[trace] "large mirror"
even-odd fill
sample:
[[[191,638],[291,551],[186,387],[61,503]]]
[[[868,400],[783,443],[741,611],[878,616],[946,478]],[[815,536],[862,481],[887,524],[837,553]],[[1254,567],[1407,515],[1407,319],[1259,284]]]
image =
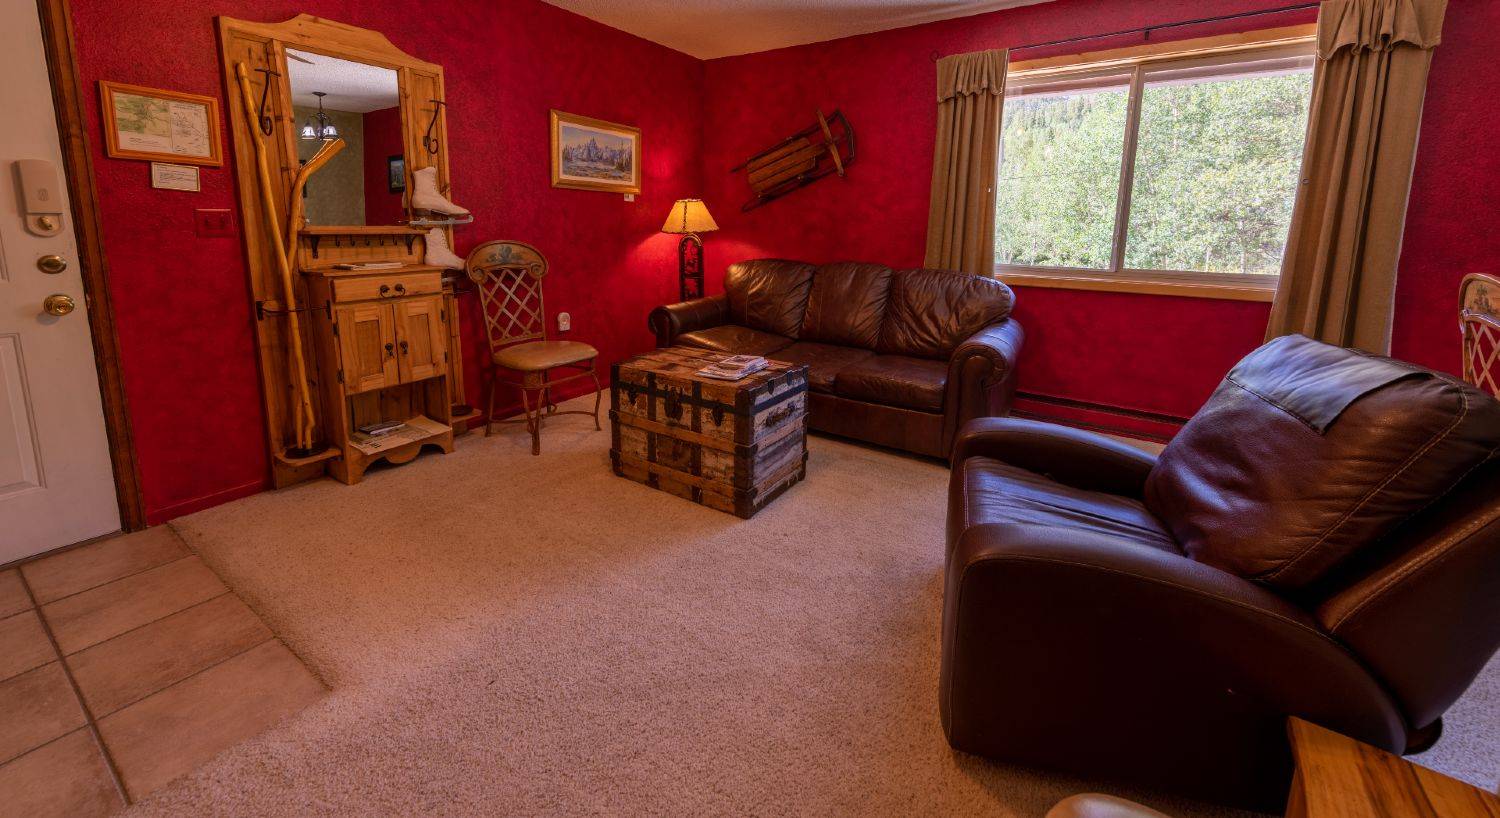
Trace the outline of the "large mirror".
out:
[[[404,196],[407,179],[397,71],[392,69],[288,48],[286,54],[298,159],[304,163],[313,156],[326,139],[342,138],[347,146],[310,179],[305,190],[305,213],[308,226],[343,226],[390,225],[405,221]]]

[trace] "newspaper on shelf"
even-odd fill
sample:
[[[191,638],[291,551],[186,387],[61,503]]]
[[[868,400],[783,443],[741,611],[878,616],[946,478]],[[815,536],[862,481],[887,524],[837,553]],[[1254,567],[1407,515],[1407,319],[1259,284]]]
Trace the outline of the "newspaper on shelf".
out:
[[[738,380],[768,367],[768,362],[764,357],[743,355],[735,355],[718,362],[710,364],[697,371],[697,375],[723,380]]]
[[[375,455],[414,442],[427,439],[445,430],[446,425],[421,415],[410,419],[394,430],[378,435],[372,435],[357,431],[350,434],[350,443],[366,455]]]

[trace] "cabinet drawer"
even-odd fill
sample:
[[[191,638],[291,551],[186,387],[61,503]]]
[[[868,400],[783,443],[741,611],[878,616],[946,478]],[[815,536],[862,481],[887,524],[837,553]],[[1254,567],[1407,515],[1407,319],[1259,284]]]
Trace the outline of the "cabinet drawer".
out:
[[[344,302],[442,293],[441,276],[437,271],[394,275],[374,275],[338,279],[331,282],[334,301]]]

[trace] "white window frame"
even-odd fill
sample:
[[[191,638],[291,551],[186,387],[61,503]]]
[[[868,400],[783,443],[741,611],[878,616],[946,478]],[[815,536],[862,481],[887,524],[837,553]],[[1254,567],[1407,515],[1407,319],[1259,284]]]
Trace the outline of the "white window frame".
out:
[[[1163,73],[1199,69],[1207,76],[1233,75],[1236,67],[1250,63],[1285,62],[1290,68],[1313,57],[1316,42],[1310,31],[1300,36],[1279,37],[1262,42],[1240,42],[1218,48],[1184,48],[1179,51],[1162,53],[1159,49],[1150,49],[1148,53],[1109,59],[1114,52],[1059,65],[1056,60],[1037,61],[1037,68],[1012,70],[1007,80],[1006,97],[1023,95],[1027,89],[1128,77],[1128,99],[1119,186],[1109,263],[1105,269],[995,263],[995,277],[1012,284],[1072,289],[1106,290],[1246,300],[1269,301],[1274,295],[1279,275],[1125,268],[1124,264],[1141,113],[1141,101],[1146,82]]]

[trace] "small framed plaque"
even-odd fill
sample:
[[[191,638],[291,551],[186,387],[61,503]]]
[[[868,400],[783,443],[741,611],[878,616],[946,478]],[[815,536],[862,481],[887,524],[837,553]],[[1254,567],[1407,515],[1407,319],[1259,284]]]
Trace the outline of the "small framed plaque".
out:
[[[198,166],[167,163],[151,162],[151,183],[153,188],[194,192],[201,192],[200,171]]]

